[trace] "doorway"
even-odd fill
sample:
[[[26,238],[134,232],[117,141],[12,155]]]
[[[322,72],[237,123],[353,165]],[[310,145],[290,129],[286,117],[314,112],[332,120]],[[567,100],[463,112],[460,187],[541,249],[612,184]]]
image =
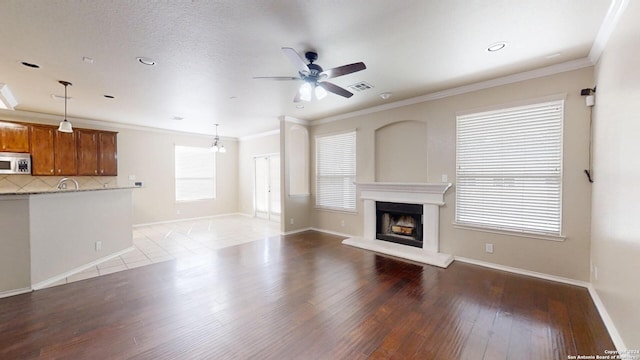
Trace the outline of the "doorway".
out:
[[[280,185],[280,158],[279,154],[270,154],[272,155],[259,156],[254,158],[255,179],[254,200],[254,215],[259,218],[263,218],[273,221],[280,222],[281,212]]]

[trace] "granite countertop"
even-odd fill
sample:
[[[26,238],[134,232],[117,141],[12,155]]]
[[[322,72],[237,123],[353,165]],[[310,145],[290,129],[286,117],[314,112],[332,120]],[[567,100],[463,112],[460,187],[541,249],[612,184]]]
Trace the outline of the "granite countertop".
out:
[[[7,195],[29,195],[48,194],[71,193],[97,191],[114,190],[125,189],[142,188],[139,186],[112,186],[114,187],[94,188],[86,188],[74,189],[74,188],[62,190],[53,189],[49,190],[27,191],[20,191],[2,192],[0,189],[0,196]]]

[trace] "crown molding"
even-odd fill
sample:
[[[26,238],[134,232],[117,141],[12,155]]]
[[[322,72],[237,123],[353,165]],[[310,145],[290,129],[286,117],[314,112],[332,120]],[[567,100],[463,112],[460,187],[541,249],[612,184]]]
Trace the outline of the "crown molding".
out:
[[[281,117],[281,120],[285,122],[294,123],[307,126],[309,126],[313,123],[311,121],[299,119],[290,116],[286,116],[286,115]]]
[[[67,119],[75,125],[77,124],[85,126],[96,126],[114,130],[122,129],[142,131],[169,134],[185,135],[206,138],[211,138],[216,135],[190,132],[157,128],[138,125],[134,125],[122,123],[71,117],[67,116]],[[18,110],[10,110],[0,109],[0,116],[5,120],[21,121],[31,123],[44,123],[50,125],[57,125],[60,121],[62,117],[58,115]],[[229,141],[238,141],[238,138],[234,137],[219,136],[222,140]]]
[[[598,62],[600,57],[604,51],[611,35],[617,26],[622,15],[626,9],[628,4],[628,0],[612,0],[612,1],[607,13],[604,18],[588,56],[589,60],[594,64]]]
[[[588,58],[582,58],[525,72],[510,75],[476,83],[453,88],[424,95],[356,111],[316,120],[310,123],[314,126],[332,122],[383,111],[424,102],[436,100],[477,91],[514,83],[543,77],[594,66]]]
[[[238,138],[239,141],[243,141],[257,138],[262,137],[278,134],[280,133],[280,130],[278,129],[274,130],[273,130],[260,133],[243,136]]]

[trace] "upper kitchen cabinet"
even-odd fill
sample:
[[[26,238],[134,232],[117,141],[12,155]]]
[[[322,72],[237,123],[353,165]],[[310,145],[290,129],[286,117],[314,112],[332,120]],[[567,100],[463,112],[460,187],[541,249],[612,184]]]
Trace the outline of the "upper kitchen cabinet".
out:
[[[66,133],[58,131],[55,131],[55,144],[54,148],[55,160],[55,175],[66,176],[73,175],[77,175],[77,162],[76,139],[77,130],[72,133]]]
[[[0,122],[0,151],[4,152],[8,152],[29,153],[29,126],[23,124],[8,122]]]
[[[55,175],[54,166],[55,168],[54,143],[55,133],[57,132],[56,127],[50,126],[30,125],[31,130],[30,134],[31,138],[31,149],[30,151],[32,159],[32,175]]]
[[[117,133],[113,132],[98,132],[98,148],[99,160],[98,158],[99,175],[110,176],[117,176]]]
[[[99,175],[98,168],[98,140],[99,134],[95,131],[81,129],[75,130],[77,143],[78,169],[77,175]]]

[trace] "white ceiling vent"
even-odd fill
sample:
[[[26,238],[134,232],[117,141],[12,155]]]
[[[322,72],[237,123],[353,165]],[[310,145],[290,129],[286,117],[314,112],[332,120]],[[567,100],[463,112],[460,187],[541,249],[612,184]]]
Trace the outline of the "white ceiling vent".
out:
[[[355,84],[349,85],[348,88],[353,91],[359,92],[364,91],[370,89],[372,89],[374,86],[368,83],[363,81]]]

